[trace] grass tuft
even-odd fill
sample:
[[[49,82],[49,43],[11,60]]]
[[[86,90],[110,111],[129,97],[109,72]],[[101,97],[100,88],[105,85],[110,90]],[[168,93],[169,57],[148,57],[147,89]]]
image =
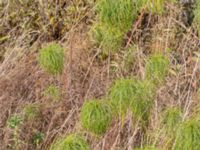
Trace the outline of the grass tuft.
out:
[[[139,120],[147,121],[150,115],[150,111],[152,107],[153,102],[155,94],[154,86],[151,82],[144,80],[146,81],[141,81],[137,83],[136,88],[136,90],[133,96],[133,99],[131,103],[131,109],[135,118]]]
[[[82,136],[74,134],[70,135],[67,136],[67,137],[60,139],[53,144],[52,145],[50,149],[51,150],[88,150],[90,149],[88,143],[84,140]]]
[[[85,102],[81,110],[80,118],[82,126],[89,131],[97,135],[99,135],[105,133],[107,129],[111,123],[112,119],[112,114],[111,107],[103,101],[93,100],[94,101],[89,101]]]
[[[138,80],[134,79],[118,79],[120,80],[116,80],[112,87],[110,88],[109,95],[108,94],[110,101],[111,105],[113,106],[114,112],[118,113],[118,114],[123,116],[126,113],[127,109],[130,105],[134,95],[136,91],[136,84],[138,84]]]
[[[96,43],[102,45],[103,51],[107,55],[109,50],[110,51],[114,52],[118,49],[119,49],[122,44],[124,35],[126,34],[131,27],[134,21],[136,20],[138,12],[135,6],[135,2],[132,0],[101,0],[97,2],[97,8],[96,6],[98,20],[96,24],[95,23],[92,29],[92,36]]]
[[[64,53],[63,49],[60,45],[55,43],[52,43],[48,45],[40,50],[39,55],[39,62],[42,68],[48,72],[54,75],[56,75],[62,72],[64,65]]]
[[[174,132],[175,132],[177,128],[180,124],[182,120],[182,113],[180,108],[176,107],[170,107],[172,108],[167,108],[164,113],[162,122],[164,125],[166,129],[167,133],[174,134]]]
[[[40,110],[40,106],[37,104],[29,104],[25,106],[24,110],[25,118],[27,118],[29,120],[35,119],[38,115],[39,117]]]
[[[22,123],[23,119],[18,115],[15,114],[13,115],[9,118],[7,122],[7,126],[12,129],[15,129]]]
[[[61,96],[61,95],[60,91],[58,87],[54,85],[49,85],[45,90],[44,92],[46,96],[49,96],[54,102],[58,102],[60,100]]]
[[[153,54],[155,55],[152,55],[149,59],[146,64],[146,78],[147,80],[151,80],[156,84],[161,84],[164,80],[168,72],[169,64],[169,62],[167,58],[162,55],[158,54]]]
[[[173,150],[199,150],[200,146],[200,121],[196,119],[191,119],[186,121],[181,124],[177,131],[175,142],[173,148]]]

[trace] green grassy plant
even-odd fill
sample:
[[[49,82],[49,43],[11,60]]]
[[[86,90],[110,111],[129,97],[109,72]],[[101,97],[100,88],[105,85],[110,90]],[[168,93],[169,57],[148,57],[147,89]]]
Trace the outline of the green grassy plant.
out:
[[[134,79],[118,79],[120,80],[116,80],[114,84],[111,88],[109,94],[109,98],[112,106],[114,110],[114,112],[118,113],[119,115],[123,117],[128,109],[130,109],[133,113],[134,117],[137,119],[142,119],[147,120],[147,119],[149,115],[155,93],[154,88],[154,84],[151,84],[153,83],[146,81],[148,80],[142,81]]]
[[[44,134],[40,132],[38,132],[33,135],[33,139],[31,140],[33,140],[33,144],[37,146],[38,148],[40,142],[41,143],[42,142],[44,138]]]
[[[89,131],[97,135],[99,135],[105,133],[107,129],[111,123],[112,118],[112,114],[110,106],[103,101],[93,100],[91,101],[89,101],[85,102],[81,110],[80,118],[82,126],[83,127]]]
[[[148,60],[146,64],[146,79],[149,80],[153,81],[156,84],[161,84],[164,80],[168,72],[169,66],[169,62],[167,58],[162,55],[158,54],[155,54],[151,56]]]
[[[103,51],[107,55],[109,50],[114,52],[115,51],[120,48],[121,45],[123,41],[123,38],[128,31],[131,27],[133,23],[137,16],[138,12],[134,4],[135,2],[131,0],[101,0],[97,2],[97,7],[96,7],[98,19],[97,23],[93,26],[92,30],[92,34],[93,38],[98,44],[102,45]]]
[[[55,102],[59,101],[61,97],[61,94],[59,88],[54,85],[49,85],[45,90],[44,92],[46,96],[48,96]]]
[[[165,127],[168,134],[174,134],[174,132],[175,132],[177,128],[180,124],[182,120],[182,113],[180,108],[176,107],[169,107],[171,108],[167,108],[164,112],[164,115],[162,117],[162,123],[164,124],[164,128]]]
[[[15,129],[19,127],[19,124],[20,126],[23,120],[22,117],[21,117],[18,115],[15,114],[13,115],[9,118],[7,122],[7,126],[12,129]]]
[[[138,84],[138,80],[134,79],[118,79],[120,80],[116,80],[112,87],[110,89],[108,97],[109,97],[110,101],[111,104],[115,113],[119,113],[118,114],[123,116],[126,112],[130,105],[134,95],[136,91],[136,84]]]
[[[155,95],[155,91],[154,84],[153,84],[150,82],[145,80],[143,81],[139,81],[136,85],[136,90],[133,96],[133,99],[131,103],[131,109],[135,118],[143,121],[147,121],[150,115],[150,113],[152,106]]]
[[[24,109],[25,118],[29,119],[27,120],[32,120],[39,116],[40,112],[40,105],[36,104],[29,104],[25,106]]]
[[[184,121],[179,127],[177,131],[176,136],[175,142],[173,146],[173,150],[199,150],[200,146],[200,121],[197,119],[189,119],[191,120]]]
[[[54,75],[61,73],[63,69],[64,65],[64,53],[63,49],[60,45],[55,43],[52,43],[48,45],[40,50],[39,55],[39,62],[42,68],[46,70],[48,72]]]
[[[54,143],[52,145],[50,149],[51,150],[88,150],[90,149],[88,143],[84,140],[82,136],[74,134],[70,134],[72,135],[68,135],[67,137],[60,139]]]
[[[21,116],[15,114],[13,115],[9,118],[7,122],[7,126],[11,129],[12,129],[13,134],[13,138],[14,144],[15,149],[18,149],[19,147],[20,142],[19,135],[19,128],[22,123],[23,120]]]

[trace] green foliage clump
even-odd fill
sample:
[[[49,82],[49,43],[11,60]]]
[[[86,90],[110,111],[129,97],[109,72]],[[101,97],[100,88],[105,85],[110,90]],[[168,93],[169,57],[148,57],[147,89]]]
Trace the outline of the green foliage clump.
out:
[[[42,68],[46,70],[48,72],[54,75],[61,73],[63,69],[64,65],[64,53],[63,49],[60,45],[55,43],[52,43],[48,45],[40,50],[39,55],[39,62]]]
[[[97,11],[99,15],[99,20],[100,18],[101,23],[106,24],[109,26],[118,28],[119,29],[123,31],[125,31],[129,30],[133,22],[136,18],[137,16],[137,12],[134,5],[133,0],[100,0],[100,1],[97,5]]]
[[[163,117],[162,120],[163,118],[162,122],[164,125],[166,129],[167,133],[171,133],[174,134],[174,132],[175,132],[177,128],[180,124],[182,120],[182,113],[180,108],[176,107],[172,107],[167,109],[166,109],[163,116],[161,117]]]
[[[31,120],[37,117],[38,115],[39,117],[40,110],[40,106],[37,104],[29,104],[25,106],[24,111],[25,117],[29,120]]]
[[[177,131],[176,136],[175,142],[173,146],[173,150],[199,150],[200,146],[200,121],[197,119],[189,119],[191,120],[184,121],[179,127]]]
[[[112,112],[110,106],[103,101],[93,100],[94,101],[89,101],[85,102],[81,110],[80,118],[82,126],[89,131],[95,134],[99,135],[105,133],[107,129],[111,123],[112,119]]]
[[[163,82],[168,72],[169,66],[169,62],[167,58],[162,55],[158,54],[153,54],[155,55],[152,55],[149,59],[146,64],[146,79],[149,80],[153,81],[155,84],[159,84]]]
[[[138,84],[138,80],[134,79],[118,79],[120,80],[116,80],[112,87],[110,88],[109,97],[112,106],[114,110],[114,112],[118,112],[120,116],[121,115],[124,115],[126,113],[127,109],[130,105],[134,95],[136,91],[136,84]]]
[[[138,14],[137,9],[136,10],[134,3],[136,3],[132,0],[101,0],[97,2],[97,4],[98,22],[96,23],[92,29],[92,35],[94,40],[103,47],[104,51],[103,52],[107,54],[109,50],[114,51],[115,51],[121,46],[123,39],[123,37],[126,33],[131,27]]]
[[[113,105],[114,111],[115,112],[116,112],[123,117],[124,114],[126,113],[127,109],[131,109],[135,118],[140,119],[145,119],[145,121],[148,117],[150,112],[149,112],[152,105],[154,95],[154,85],[150,82],[146,81],[142,81],[134,79],[118,79],[120,80],[116,80],[114,84],[111,88],[109,93],[109,97],[112,107]]]
[[[12,129],[14,129],[18,128],[18,126],[22,123],[23,119],[18,115],[15,114],[13,115],[9,118],[7,122],[7,126]]]
[[[131,102],[131,109],[135,118],[140,120],[147,121],[149,117],[151,108],[153,103],[153,101],[155,94],[154,86],[151,82],[144,80],[146,81],[140,81],[134,86],[136,86],[136,90],[132,98],[133,98]]]
[[[40,132],[38,132],[33,135],[33,139],[31,140],[33,140],[33,144],[37,146],[38,146],[40,142],[44,139],[44,134]]]
[[[53,85],[48,86],[45,90],[45,95],[49,96],[52,100],[56,102],[60,100],[61,94],[59,88]]]
[[[88,150],[90,149],[88,143],[84,140],[82,136],[74,134],[70,135],[67,136],[67,137],[60,139],[53,144],[50,149],[51,150]]]

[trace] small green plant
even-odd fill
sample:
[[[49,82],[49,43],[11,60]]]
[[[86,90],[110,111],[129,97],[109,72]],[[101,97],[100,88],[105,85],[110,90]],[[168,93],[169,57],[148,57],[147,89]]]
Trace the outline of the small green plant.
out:
[[[33,144],[37,146],[38,146],[40,142],[42,142],[44,138],[44,134],[40,132],[36,132],[33,136],[32,141],[33,139]]]
[[[9,118],[7,122],[7,126],[12,129],[15,129],[19,127],[19,124],[20,126],[23,120],[19,115],[13,114],[15,115],[13,115]]]
[[[11,129],[12,129],[13,135],[14,146],[17,150],[18,149],[20,141],[19,137],[19,133],[18,133],[19,131],[19,127],[22,123],[23,120],[22,117],[16,114],[13,115],[9,118],[7,122],[7,126]]]
[[[180,124],[182,120],[182,113],[180,108],[176,107],[169,107],[171,108],[167,108],[165,111],[163,116],[162,117],[162,123],[164,124],[164,128],[165,127],[168,134],[172,134],[170,133],[174,134],[174,132],[175,132],[177,128]]]
[[[153,84],[150,82],[145,80],[143,81],[139,81],[136,85],[136,90],[133,96],[133,98],[131,102],[131,109],[135,118],[139,120],[146,121],[147,121],[150,115],[150,111],[152,106],[155,95],[155,91],[154,84]]]
[[[168,72],[169,66],[169,62],[167,58],[162,55],[158,54],[153,54],[155,55],[152,55],[149,59],[146,64],[146,79],[149,80],[153,81],[156,84],[161,84],[164,80]]]
[[[40,105],[36,104],[29,104],[25,106],[24,109],[25,118],[28,118],[26,119],[31,120],[37,117],[38,115],[39,117],[40,109]]]
[[[97,100],[91,100],[93,101],[89,101],[85,102],[81,110],[80,118],[82,126],[89,131],[90,131],[95,134],[98,135],[105,133],[107,129],[111,123],[112,119],[112,112],[110,107],[106,102]]]
[[[116,80],[112,87],[110,89],[108,97],[109,97],[110,101],[110,102],[115,113],[119,113],[118,114],[123,116],[125,114],[131,103],[131,101],[132,101],[136,91],[136,85],[138,84],[138,80],[134,79],[118,79],[120,80]]]
[[[181,124],[177,130],[176,135],[176,137],[172,150],[199,150],[200,146],[200,121],[197,119],[191,119],[186,121],[185,121]]]
[[[74,134],[70,135],[67,136],[67,137],[60,139],[53,144],[50,149],[51,150],[88,150],[90,149],[88,143],[84,140],[82,136]]]
[[[102,45],[103,51],[107,55],[109,50],[113,52],[115,52],[121,45],[122,44],[124,35],[128,32],[137,16],[138,12],[136,8],[135,10],[136,5],[133,5],[137,2],[130,0],[99,0],[101,1],[97,1],[97,8],[96,6],[98,21],[93,27],[92,30],[92,34],[93,38],[98,44]]]
[[[39,55],[39,60],[40,66],[48,72],[54,75],[61,73],[63,69],[64,65],[64,53],[63,49],[60,45],[55,43],[52,43],[48,45],[40,50]]]
[[[53,85],[48,86],[45,90],[45,95],[50,97],[52,100],[56,102],[60,100],[61,96],[61,94],[59,88]]]

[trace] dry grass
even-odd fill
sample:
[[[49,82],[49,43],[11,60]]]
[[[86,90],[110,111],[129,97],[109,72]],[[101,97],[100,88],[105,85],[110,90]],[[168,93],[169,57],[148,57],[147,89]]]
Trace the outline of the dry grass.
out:
[[[38,103],[41,105],[40,110],[40,115],[32,120],[25,121],[19,126],[18,131],[19,142],[18,149],[36,149],[47,150],[57,138],[68,135],[77,131],[84,134],[92,150],[129,150],[146,146],[155,146],[159,149],[170,149],[166,135],[160,134],[164,132],[157,130],[164,128],[160,122],[160,113],[167,107],[177,106],[181,108],[183,113],[183,120],[199,115],[199,103],[200,99],[197,93],[200,85],[200,70],[199,65],[200,41],[193,27],[187,27],[178,18],[181,11],[179,5],[165,4],[166,13],[159,15],[144,12],[133,24],[132,31],[124,36],[124,44],[120,50],[114,54],[110,54],[105,58],[100,55],[101,49],[92,43],[88,34],[95,16],[94,7],[94,3],[88,0],[58,1],[52,5],[53,1],[49,1],[47,6],[44,1],[29,1],[33,5],[16,3],[13,1],[7,0],[2,3],[0,0],[0,107],[0,149],[5,150],[13,149],[13,131],[6,125],[8,119],[13,113],[23,117],[23,109],[27,104]],[[127,112],[123,122],[118,118],[114,118],[110,128],[105,134],[98,138],[82,130],[79,119],[81,106],[86,99],[103,98],[115,79],[133,76],[143,80],[145,76],[145,64],[150,54],[159,52],[167,55],[170,60],[170,70],[166,77],[163,85],[158,88],[156,97],[147,126],[143,129],[139,122],[135,122],[131,113]],[[65,60],[64,67],[62,74],[57,77],[52,76],[41,70],[38,64],[38,50],[47,43],[57,41],[64,49]],[[52,83],[61,89],[61,100],[54,102],[44,94],[44,90]],[[36,133],[42,133],[45,135],[38,144],[34,144],[33,138]],[[128,67],[125,67],[127,55],[130,55],[133,61],[129,63]],[[23,7],[25,13],[22,12],[18,13]],[[131,48],[135,49],[130,51],[126,51]],[[132,43],[133,47],[129,46]]]

